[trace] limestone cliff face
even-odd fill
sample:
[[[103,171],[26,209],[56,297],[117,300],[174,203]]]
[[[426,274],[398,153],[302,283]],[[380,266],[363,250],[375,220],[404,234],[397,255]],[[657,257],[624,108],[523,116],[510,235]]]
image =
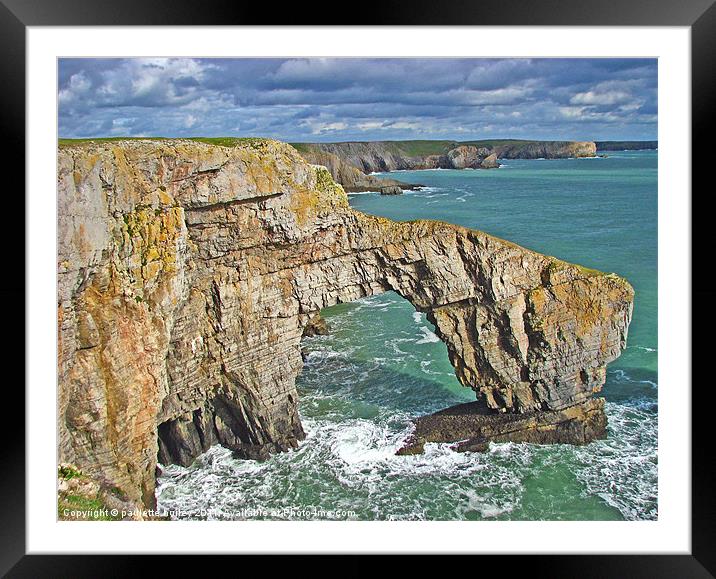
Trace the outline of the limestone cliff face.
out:
[[[299,148],[302,154],[310,154],[327,153],[336,157],[350,166],[358,169],[364,173],[381,172],[415,168],[420,159],[409,155],[392,143],[386,142],[347,142],[345,143],[318,143],[304,144]]]
[[[592,157],[596,156],[597,147],[594,142],[586,141],[551,141],[547,142],[521,143],[496,145],[493,150],[497,157],[511,159],[534,159],[543,158],[547,159],[560,158],[569,158]]]
[[[392,290],[406,298],[435,324],[461,382],[476,391],[479,405],[489,411],[525,413],[578,407],[604,384],[606,364],[618,356],[625,343],[634,290],[619,276],[586,270],[476,231],[434,221],[398,223],[352,211],[343,188],[335,184],[326,168],[307,164],[292,147],[273,141],[255,141],[228,148],[187,141],[124,141],[63,146],[58,153],[59,242],[58,257],[58,347],[60,461],[77,464],[84,472],[121,488],[132,501],[153,505],[156,461],[186,464],[212,444],[221,443],[245,457],[259,457],[295,447],[304,436],[298,413],[295,379],[302,367],[300,343],[304,328],[321,308]]]
[[[378,177],[366,174],[356,167],[348,163],[335,154],[318,149],[306,148],[300,150],[302,157],[310,163],[326,167],[334,180],[342,185],[347,192],[378,191],[385,187],[398,187],[402,190],[409,190],[419,187],[419,185],[404,183],[396,180],[383,177]]]
[[[483,147],[478,147],[467,145],[460,145],[448,151],[440,165],[446,168],[464,169],[465,168],[483,168],[483,161],[494,154],[490,149]],[[496,161],[496,157],[492,157],[490,162]]]

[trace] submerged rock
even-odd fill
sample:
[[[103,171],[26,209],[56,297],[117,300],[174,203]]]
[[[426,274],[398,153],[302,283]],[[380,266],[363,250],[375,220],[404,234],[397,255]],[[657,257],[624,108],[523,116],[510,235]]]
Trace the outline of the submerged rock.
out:
[[[310,337],[318,335],[327,335],[330,333],[330,329],[326,321],[319,315],[321,314],[317,314],[309,320],[305,327],[303,331],[303,336]]]
[[[383,195],[400,195],[404,192],[403,191],[400,186],[385,186],[380,188],[380,194]]]
[[[423,452],[425,442],[447,443],[457,442],[453,448],[459,452],[483,452],[489,449],[489,442],[523,442],[543,444],[565,443],[579,445],[606,437],[606,417],[604,413],[604,398],[593,398],[560,410],[534,411],[520,414],[510,413],[496,413],[475,402],[458,405],[414,420],[415,430],[411,436],[397,452],[398,455],[417,454]]]
[[[561,435],[548,435],[558,416],[574,413],[573,426],[590,403],[603,420],[603,409],[591,398],[604,384],[607,363],[616,358],[625,346],[633,299],[633,288],[619,276],[588,270],[526,249],[478,231],[434,221],[396,222],[351,210],[345,192],[324,168],[309,164],[290,146],[270,140],[246,140],[231,148],[185,140],[123,140],[62,146],[58,153],[58,302],[59,458],[125,492],[127,500],[153,507],[156,462],[186,464],[217,443],[244,457],[259,458],[296,447],[305,436],[300,420],[295,380],[303,365],[300,343],[306,326],[322,308],[392,290],[408,300],[431,321],[444,342],[460,383],[476,391],[476,405],[486,410],[474,437],[562,441]],[[426,430],[425,439],[455,436],[445,417]],[[584,426],[584,440],[600,431]],[[505,423],[521,427],[507,432]]]

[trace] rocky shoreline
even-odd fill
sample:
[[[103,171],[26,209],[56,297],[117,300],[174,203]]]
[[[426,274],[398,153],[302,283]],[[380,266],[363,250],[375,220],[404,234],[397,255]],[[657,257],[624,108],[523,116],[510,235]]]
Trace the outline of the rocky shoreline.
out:
[[[419,185],[402,183],[385,177],[375,177],[370,173],[403,170],[456,169],[491,169],[500,167],[499,159],[518,159],[594,157],[597,149],[594,142],[544,141],[494,141],[461,143],[450,141],[378,141],[373,142],[317,143],[297,143],[292,145],[309,163],[326,166],[335,181],[339,183],[349,192],[371,191],[380,190],[385,187],[399,187],[403,190],[417,189]]]
[[[475,436],[469,436],[445,414],[416,426],[426,441],[441,436],[581,443],[599,435],[603,409],[593,397],[605,383],[606,365],[624,350],[634,291],[623,278],[576,266],[477,231],[435,221],[396,222],[351,210],[345,191],[324,167],[307,163],[294,148],[276,141],[257,139],[221,146],[186,140],[125,140],[62,145],[58,152],[58,303],[59,461],[74,465],[103,488],[115,488],[126,503],[153,507],[157,462],[187,464],[216,443],[244,458],[261,459],[296,447],[305,436],[299,414],[295,380],[302,367],[301,338],[322,308],[392,290],[407,299],[433,323],[461,383],[475,392],[476,404],[487,414],[471,421]],[[573,426],[553,428],[569,419]]]

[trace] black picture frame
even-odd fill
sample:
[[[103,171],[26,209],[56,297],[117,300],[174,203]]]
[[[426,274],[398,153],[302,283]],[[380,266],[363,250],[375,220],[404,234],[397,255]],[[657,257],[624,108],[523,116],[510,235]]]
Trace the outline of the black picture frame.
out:
[[[370,0],[350,10],[325,2],[281,4],[279,9],[270,9],[266,4],[223,0],[190,1],[186,0],[0,0],[0,68],[4,87],[0,91],[0,107],[5,148],[3,178],[5,193],[3,201],[5,242],[15,247],[6,253],[6,279],[0,288],[6,332],[3,418],[0,422],[2,473],[0,480],[0,572],[9,577],[99,577],[157,573],[168,574],[189,570],[187,557],[141,556],[25,555],[25,542],[25,486],[25,457],[24,396],[19,385],[25,373],[18,361],[25,358],[25,343],[19,336],[28,306],[24,285],[25,258],[16,245],[25,238],[25,176],[25,38],[27,26],[104,25],[217,25],[316,24],[322,14],[325,25],[436,25],[683,26],[691,29],[692,71],[692,183],[709,183],[711,129],[716,92],[716,5],[713,0],[621,0],[617,2],[577,2],[573,0],[503,0],[491,3],[462,1],[441,2],[422,0]],[[690,555],[551,555],[509,556],[481,556],[479,562],[467,561],[479,573],[525,570],[535,577],[566,577],[697,578],[716,577],[716,505],[710,429],[713,387],[704,369],[711,355],[709,334],[715,320],[716,291],[708,273],[713,244],[711,216],[703,204],[708,191],[693,196],[689,190],[668,193],[690,197],[692,205],[692,368],[684,368],[685,374],[691,373],[692,425],[692,547]],[[371,573],[385,564],[370,557],[353,556],[342,561],[301,561],[300,566],[312,574],[351,575]],[[288,563],[296,571],[296,562],[274,557],[270,564],[272,574]],[[205,556],[200,563],[207,572],[220,562],[221,556]],[[256,556],[243,556],[241,561],[228,561],[236,574]],[[11,380],[13,368],[21,375]]]

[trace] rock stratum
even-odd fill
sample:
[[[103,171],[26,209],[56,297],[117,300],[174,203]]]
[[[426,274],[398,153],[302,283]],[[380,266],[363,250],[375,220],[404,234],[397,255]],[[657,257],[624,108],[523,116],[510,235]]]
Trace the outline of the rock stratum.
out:
[[[460,383],[473,389],[482,413],[480,438],[510,439],[509,429],[499,427],[505,420],[524,419],[548,430],[554,414],[577,425],[604,419],[603,409],[591,398],[604,384],[606,366],[625,346],[633,299],[632,286],[616,275],[592,271],[520,247],[478,231],[434,221],[399,223],[351,210],[344,191],[323,167],[308,164],[292,147],[275,141],[253,140],[226,147],[181,140],[126,140],[62,145],[58,152],[58,289],[59,461],[73,464],[104,485],[120,489],[130,502],[153,506],[156,462],[187,464],[213,444],[223,444],[241,457],[260,458],[296,447],[305,436],[297,409],[296,378],[302,367],[300,343],[304,330],[322,308],[391,290],[401,295],[427,316],[444,342]],[[565,442],[586,442],[583,434],[559,438]]]
[[[348,192],[380,191],[385,188],[405,190],[412,190],[422,187],[418,185],[405,183],[394,179],[370,175],[346,161],[337,154],[316,148],[293,145],[309,163],[326,167],[334,180],[341,185]]]
[[[311,163],[326,166],[333,178],[349,192],[366,191],[377,191],[386,186],[399,186],[403,189],[412,189],[420,187],[381,177],[375,177],[369,173],[402,170],[447,169],[490,169],[499,167],[498,159],[519,159],[592,157],[596,155],[597,148],[594,142],[497,140],[468,142],[444,141],[390,141],[323,143],[296,143],[292,145]]]

